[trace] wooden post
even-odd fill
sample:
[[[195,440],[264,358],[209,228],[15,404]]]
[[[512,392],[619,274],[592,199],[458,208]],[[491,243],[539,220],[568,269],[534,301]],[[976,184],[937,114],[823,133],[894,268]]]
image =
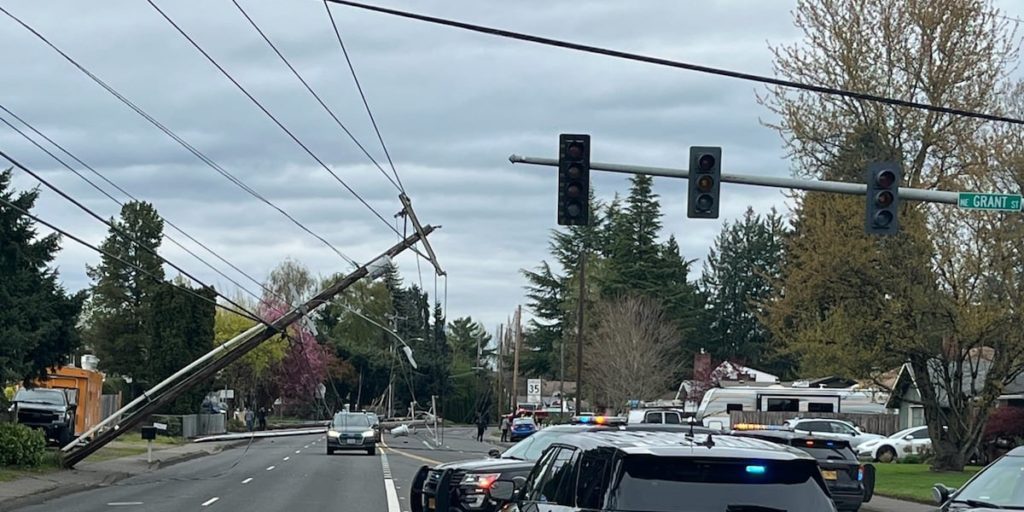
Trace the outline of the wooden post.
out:
[[[511,403],[513,411],[518,407],[518,382],[520,350],[522,334],[521,325],[521,306],[518,306],[514,317],[515,327],[513,343],[514,343],[514,360],[512,382],[512,394]]]

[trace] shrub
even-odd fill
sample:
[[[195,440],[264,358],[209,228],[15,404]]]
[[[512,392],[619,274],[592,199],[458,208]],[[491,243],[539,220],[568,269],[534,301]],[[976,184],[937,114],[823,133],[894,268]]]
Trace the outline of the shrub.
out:
[[[43,432],[15,423],[0,423],[0,466],[10,466],[35,467],[39,465],[45,452],[46,440]]]
[[[246,432],[247,428],[244,422],[236,418],[229,418],[227,425],[227,430],[230,432]]]

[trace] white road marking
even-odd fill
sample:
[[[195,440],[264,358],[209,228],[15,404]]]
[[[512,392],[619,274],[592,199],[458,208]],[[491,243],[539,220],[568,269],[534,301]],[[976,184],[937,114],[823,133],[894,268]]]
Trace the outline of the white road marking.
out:
[[[273,470],[276,466],[272,465],[266,468],[267,471]]]
[[[219,497],[214,497],[209,500],[201,504],[201,506],[206,507],[210,505],[219,500]]]
[[[288,461],[290,458],[290,456],[287,456],[283,458],[283,461]]]
[[[436,449],[435,448],[425,440],[422,440],[422,443],[428,448],[432,450]]]
[[[301,453],[301,450],[297,450],[296,449],[295,454],[297,454]]]
[[[110,502],[106,505],[111,506],[130,506],[141,505],[144,503],[140,501],[135,501],[137,502]]]
[[[386,496],[388,507],[388,512],[402,512],[397,491],[391,473],[386,454],[382,451],[380,455],[384,476],[384,481]]]
[[[252,481],[253,479],[254,478],[250,477],[241,482],[242,484],[246,484]]]

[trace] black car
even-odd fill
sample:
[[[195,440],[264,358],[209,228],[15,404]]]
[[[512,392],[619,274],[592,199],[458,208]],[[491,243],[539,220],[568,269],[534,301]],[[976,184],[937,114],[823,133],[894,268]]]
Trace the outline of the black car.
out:
[[[487,497],[487,488],[498,479],[510,479],[517,476],[526,477],[546,448],[566,435],[589,431],[614,430],[674,432],[681,436],[690,432],[699,433],[718,432],[701,426],[643,424],[626,426],[623,419],[607,419],[601,423],[584,417],[579,423],[553,426],[541,430],[499,454],[498,450],[493,450],[490,458],[459,461],[442,464],[432,467],[422,466],[413,480],[410,493],[411,512],[459,511],[466,512],[495,512],[501,504]]]
[[[935,500],[941,505],[939,512],[976,512],[1007,509],[1024,509],[1024,480],[1021,476],[1024,472],[1024,447],[1017,447],[986,467],[969,480],[959,489],[949,488],[940,484],[934,487]]]
[[[365,413],[339,412],[334,417],[327,431],[326,453],[330,455],[339,450],[364,450],[370,455],[374,455],[376,451],[376,432],[372,429],[369,417]]]
[[[809,434],[783,430],[751,430],[747,431],[734,431],[731,435],[752,437],[791,446],[806,452],[816,459],[833,501],[840,512],[855,512],[865,503],[870,501],[873,495],[875,470],[874,466],[861,464],[848,441],[843,440],[819,438]]]
[[[759,512],[836,512],[816,462],[806,453],[791,447],[753,438],[699,434],[691,436],[657,432],[606,431],[581,433],[564,437],[549,447],[527,477],[496,481],[490,487],[489,496],[497,501],[510,503],[510,511],[553,512],[619,510],[654,512],[686,511]]]

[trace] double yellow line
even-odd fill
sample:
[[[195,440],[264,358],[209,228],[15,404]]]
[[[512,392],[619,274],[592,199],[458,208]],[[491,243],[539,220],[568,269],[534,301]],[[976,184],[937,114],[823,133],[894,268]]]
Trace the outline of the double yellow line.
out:
[[[383,449],[387,452],[391,452],[411,459],[423,462],[433,465],[439,464],[442,462],[414,454],[388,446],[382,439],[380,443]]]

